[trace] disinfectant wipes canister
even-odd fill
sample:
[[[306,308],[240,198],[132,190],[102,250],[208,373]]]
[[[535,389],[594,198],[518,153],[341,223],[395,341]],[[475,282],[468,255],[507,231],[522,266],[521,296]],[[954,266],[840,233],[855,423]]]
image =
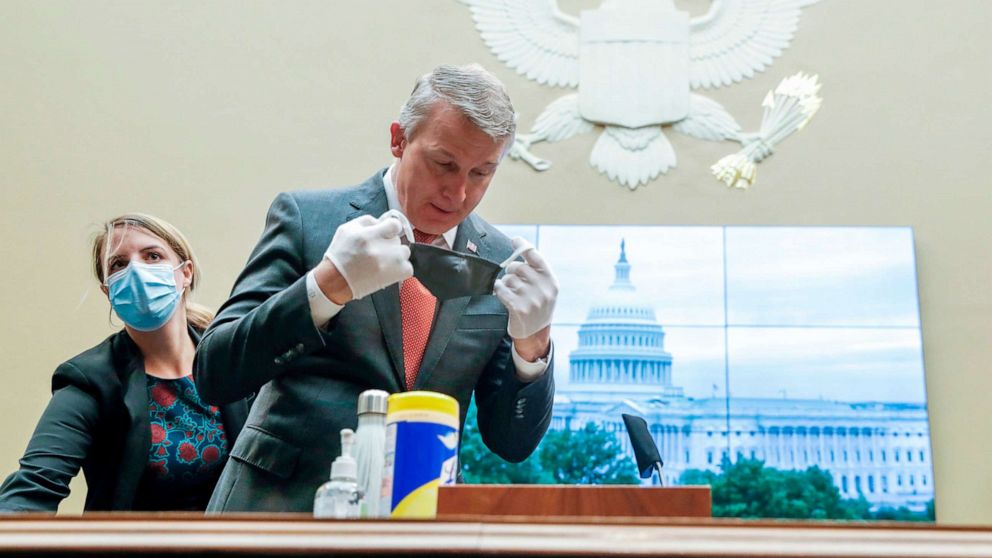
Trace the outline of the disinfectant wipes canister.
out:
[[[454,484],[458,468],[457,459],[459,416],[459,404],[455,399],[445,394],[423,391],[414,391],[389,395],[386,422],[386,448],[380,507],[380,513],[389,510],[389,516],[396,518],[431,518],[436,517],[438,486]]]

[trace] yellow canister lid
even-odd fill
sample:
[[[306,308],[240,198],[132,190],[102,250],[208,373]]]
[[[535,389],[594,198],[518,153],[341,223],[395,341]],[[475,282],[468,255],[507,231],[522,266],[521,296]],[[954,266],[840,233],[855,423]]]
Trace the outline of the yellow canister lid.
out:
[[[388,399],[388,414],[406,411],[431,411],[446,414],[457,418],[459,414],[459,405],[456,399],[448,395],[440,393],[427,391],[413,391],[391,394]]]

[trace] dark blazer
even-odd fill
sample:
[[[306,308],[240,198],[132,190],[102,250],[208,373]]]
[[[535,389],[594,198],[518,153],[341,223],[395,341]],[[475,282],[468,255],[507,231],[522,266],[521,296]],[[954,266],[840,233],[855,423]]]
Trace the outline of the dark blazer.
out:
[[[85,505],[86,511],[131,509],[138,485],[147,465],[151,443],[146,377],[141,352],[123,329],[98,345],[60,365],[55,371],[52,381],[53,395],[38,424],[20,461],[20,469],[8,477],[0,489],[0,511],[56,511],[61,500],[69,495],[69,483],[82,466],[88,489]],[[235,400],[220,408],[228,444],[233,444],[244,425],[248,408],[245,400]],[[189,331],[194,343],[199,342],[200,333],[191,327]]]
[[[309,308],[305,274],[319,263],[338,226],[361,215],[379,216],[388,209],[381,171],[357,187],[281,193],[270,207],[264,232],[226,302],[199,345],[194,367],[197,387],[203,397],[216,404],[231,401],[258,390],[247,424],[219,481],[207,511],[308,511],[312,510],[314,491],[328,479],[331,462],[339,453],[339,429],[357,427],[356,406],[359,393],[372,387],[393,393],[405,390],[398,284],[349,303],[323,329],[314,326]],[[527,457],[540,441],[550,422],[554,387],[552,369],[530,384],[518,381],[512,360],[506,309],[493,295],[452,299],[440,303],[414,388],[450,394],[460,402],[462,422],[474,391],[478,410],[478,422],[483,441],[496,453],[514,463]],[[477,247],[478,255],[499,262],[513,252],[509,238],[473,214],[460,225],[452,249],[465,252],[468,240]]]

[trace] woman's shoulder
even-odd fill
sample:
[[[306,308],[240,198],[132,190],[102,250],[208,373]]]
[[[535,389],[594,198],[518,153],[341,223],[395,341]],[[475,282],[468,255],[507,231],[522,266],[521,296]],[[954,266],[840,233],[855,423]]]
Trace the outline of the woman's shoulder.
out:
[[[124,330],[111,335],[98,344],[72,357],[59,365],[53,378],[53,390],[67,383],[75,384],[86,383],[105,383],[111,380],[119,381],[121,373],[135,357],[136,348]]]

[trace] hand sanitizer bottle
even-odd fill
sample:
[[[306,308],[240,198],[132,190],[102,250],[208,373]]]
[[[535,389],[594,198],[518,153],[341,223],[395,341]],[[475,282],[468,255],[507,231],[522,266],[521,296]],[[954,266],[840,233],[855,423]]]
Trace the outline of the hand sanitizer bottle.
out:
[[[342,429],[340,433],[342,454],[334,460],[331,469],[330,481],[320,486],[316,492],[314,500],[314,517],[343,519],[358,518],[361,499],[361,494],[357,485],[357,465],[351,454],[354,432],[350,429]]]

